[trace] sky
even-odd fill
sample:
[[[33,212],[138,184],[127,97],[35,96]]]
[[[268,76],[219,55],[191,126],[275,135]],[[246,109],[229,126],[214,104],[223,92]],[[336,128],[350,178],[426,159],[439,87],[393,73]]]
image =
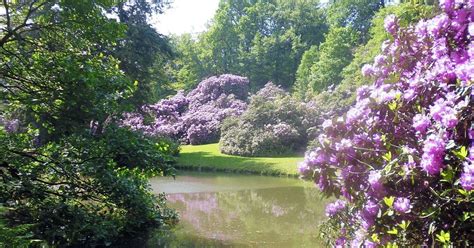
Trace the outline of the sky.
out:
[[[152,22],[154,27],[161,33],[167,35],[173,34],[178,35],[185,33],[197,33],[206,30],[206,25],[212,18],[218,7],[219,0],[174,0],[169,9],[165,9],[165,13],[153,17]]]
[[[179,35],[185,33],[191,33],[195,34],[203,31],[207,29],[206,25],[213,17],[218,7],[219,0],[172,0],[171,6],[163,13],[152,18],[152,24],[158,31],[160,33],[167,35],[172,35],[170,34]],[[329,0],[320,0],[321,3],[325,3]]]

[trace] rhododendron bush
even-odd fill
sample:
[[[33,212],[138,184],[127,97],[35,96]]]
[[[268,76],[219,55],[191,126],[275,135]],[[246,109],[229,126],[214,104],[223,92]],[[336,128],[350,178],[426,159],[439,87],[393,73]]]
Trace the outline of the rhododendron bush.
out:
[[[291,154],[304,151],[313,127],[317,126],[318,120],[316,107],[311,103],[305,103],[295,99],[282,89],[271,82],[267,84],[255,94],[250,97],[250,102],[247,110],[239,117],[226,119],[223,124],[221,130],[220,149],[222,153],[245,156],[269,156],[287,154]]]
[[[400,28],[394,15],[385,18],[385,28],[394,37],[382,45],[382,54],[376,57],[373,64],[362,67],[363,74],[375,83],[371,86],[363,87],[358,90],[357,102],[344,116],[326,120],[323,125],[324,131],[318,138],[319,142],[317,147],[307,152],[305,159],[299,168],[303,177],[314,181],[327,196],[335,196],[339,200],[328,205],[326,210],[329,220],[323,225],[322,234],[335,246],[357,246],[374,247],[384,245],[389,247],[423,245],[466,247],[474,246],[474,152],[473,105],[474,93],[471,85],[474,80],[474,1],[446,1],[441,1],[441,13],[430,20],[423,20],[407,28]]]
[[[167,137],[173,138],[185,143],[196,144],[201,144],[215,142],[219,140],[221,122],[226,117],[239,115],[245,110],[247,105],[245,101],[248,95],[249,82],[247,78],[228,74],[211,77],[199,83],[197,87],[186,95],[181,91],[171,98],[162,100],[155,104],[151,105],[146,105],[141,108],[141,112],[125,114],[122,125],[127,126],[134,130],[141,131],[150,136]]]

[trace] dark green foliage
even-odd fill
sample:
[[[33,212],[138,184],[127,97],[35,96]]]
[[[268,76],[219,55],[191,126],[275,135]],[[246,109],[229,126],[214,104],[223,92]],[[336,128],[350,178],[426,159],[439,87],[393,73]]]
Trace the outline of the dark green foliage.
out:
[[[141,173],[142,169],[126,162],[122,157],[129,158],[139,151],[143,162],[153,161],[158,155],[169,156],[156,145],[133,144],[127,148],[135,149],[127,153],[113,145],[107,136],[93,137],[87,134],[70,136],[58,142],[51,142],[38,149],[31,149],[31,139],[27,134],[8,135],[1,130],[1,147],[0,151],[2,175],[0,201],[10,210],[5,214],[9,225],[16,226],[30,223],[35,238],[45,240],[49,243],[60,246],[97,245],[111,244],[118,237],[125,237],[138,234],[151,227],[157,227],[173,223],[177,216],[167,208],[162,197],[157,199],[148,191],[147,173]],[[154,170],[162,172],[167,163],[162,162]],[[146,144],[146,140],[141,140]]]
[[[12,228],[7,225],[4,214],[9,210],[1,205],[0,206],[0,247],[7,247],[24,248],[33,247],[36,245],[44,244],[45,242],[41,240],[34,239],[34,235],[32,231],[32,225],[26,224],[22,225],[18,225]]]
[[[29,122],[40,131],[38,143],[42,144],[59,137],[87,128],[91,120],[103,122],[113,113],[120,111],[124,107],[119,104],[123,98],[132,94],[134,87],[118,69],[118,61],[113,57],[102,52],[113,46],[116,39],[123,36],[124,26],[109,20],[101,14],[101,7],[107,7],[107,1],[99,1],[96,5],[84,2],[66,1],[61,5],[62,11],[58,12],[50,10],[54,2],[36,1],[26,1],[32,3],[32,7],[26,4],[11,4],[10,8],[19,8],[22,12],[12,12],[15,21],[10,23],[11,32],[2,33],[0,37],[0,85],[3,89],[0,94],[7,102],[8,111],[24,110]],[[32,16],[33,25],[23,25],[28,15]]]
[[[328,9],[328,22],[331,27],[349,27],[354,30],[359,34],[359,43],[365,43],[370,37],[369,30],[371,26],[371,21],[373,17],[380,8],[384,7],[384,0],[331,0]]]
[[[162,138],[154,138],[143,135],[139,132],[135,132],[125,128],[111,127],[104,133],[102,139],[104,140],[108,150],[113,151],[114,155],[114,160],[118,166],[129,168],[137,168],[150,173],[162,173],[165,175],[171,175],[175,173],[172,167],[175,161],[175,156],[177,156],[179,152],[179,145],[170,139]]]
[[[144,104],[158,101],[161,98],[168,95],[172,90],[169,85],[169,81],[165,75],[164,66],[174,57],[168,38],[158,33],[147,21],[147,17],[160,13],[166,4],[161,0],[148,1],[144,0],[134,0],[121,3],[110,10],[117,14],[121,23],[123,23],[126,27],[125,37],[120,40],[112,52],[113,55],[120,60],[120,67],[131,80],[137,82],[137,89],[127,101],[138,107]]]

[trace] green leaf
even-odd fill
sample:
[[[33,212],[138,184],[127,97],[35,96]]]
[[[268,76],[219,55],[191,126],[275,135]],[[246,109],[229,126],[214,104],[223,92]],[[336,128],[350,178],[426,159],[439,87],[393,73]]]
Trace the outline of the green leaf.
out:
[[[454,173],[451,167],[447,167],[449,168],[444,169],[441,174],[441,175],[443,178],[443,180],[441,181],[448,182],[452,182],[452,181],[454,177]]]
[[[389,162],[392,160],[392,155],[390,151],[388,152],[382,156],[383,159]]]
[[[397,235],[398,235],[398,229],[395,228],[395,227],[391,230],[387,231],[388,234]]]
[[[462,160],[466,159],[468,154],[468,151],[466,147],[464,146],[463,146],[458,150],[453,151],[454,156],[455,155]]]
[[[380,241],[378,234],[374,233],[375,234],[372,234],[371,238],[374,242],[379,243]]]
[[[389,103],[388,106],[391,111],[393,111],[397,109],[397,102],[395,101],[393,101]]]
[[[466,196],[468,196],[468,192],[466,190],[462,189],[458,189],[458,192],[463,195]]]
[[[418,111],[418,112],[422,112],[422,108],[421,105],[417,104],[416,107]]]
[[[410,224],[412,222],[403,220],[400,224],[397,225],[404,230],[406,230]]]
[[[383,199],[385,204],[389,207],[391,208],[393,205],[395,199],[396,198],[392,196],[390,197],[384,197],[384,199]]]
[[[437,240],[444,244],[449,243],[450,241],[450,234],[448,230],[448,232],[444,232],[444,230],[441,230],[440,234],[436,234]]]
[[[464,221],[468,220],[471,216],[469,212],[463,212],[462,221]]]
[[[393,243],[389,242],[391,243],[387,243],[386,247],[389,248],[398,248],[399,247],[395,242]]]

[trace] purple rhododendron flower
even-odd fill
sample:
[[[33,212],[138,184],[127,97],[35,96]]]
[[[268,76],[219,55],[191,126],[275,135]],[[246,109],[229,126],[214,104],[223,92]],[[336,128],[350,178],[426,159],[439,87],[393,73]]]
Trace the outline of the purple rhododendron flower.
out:
[[[441,169],[444,168],[444,159],[446,142],[444,138],[434,134],[430,134],[424,143],[422,159],[421,164],[422,169],[430,175],[435,175],[439,174]]]
[[[398,27],[397,19],[395,15],[391,14],[386,17],[384,21],[384,27],[389,33],[393,35],[396,31],[397,31]]]
[[[468,191],[473,190],[474,190],[474,164],[472,160],[470,158],[469,161],[465,162],[464,165],[463,171],[460,178],[460,183],[463,188]]]
[[[346,238],[344,237],[340,237],[336,240],[335,244],[335,248],[345,248],[346,246]]]
[[[411,210],[412,206],[410,201],[408,198],[400,197],[396,199],[393,205],[394,208],[397,212],[402,213],[409,213]]]
[[[362,75],[366,77],[369,77],[373,75],[374,74],[374,70],[372,66],[372,65],[367,64],[362,67]]]
[[[372,189],[377,192],[382,190],[383,189],[383,185],[381,181],[382,176],[380,171],[371,171],[368,178],[368,181]]]
[[[331,217],[337,214],[343,210],[346,206],[346,202],[342,200],[336,200],[336,201],[327,205],[326,210],[326,216]]]
[[[430,118],[426,116],[421,114],[418,114],[414,116],[413,121],[413,126],[415,130],[419,132],[424,133],[431,124],[431,122]]]

